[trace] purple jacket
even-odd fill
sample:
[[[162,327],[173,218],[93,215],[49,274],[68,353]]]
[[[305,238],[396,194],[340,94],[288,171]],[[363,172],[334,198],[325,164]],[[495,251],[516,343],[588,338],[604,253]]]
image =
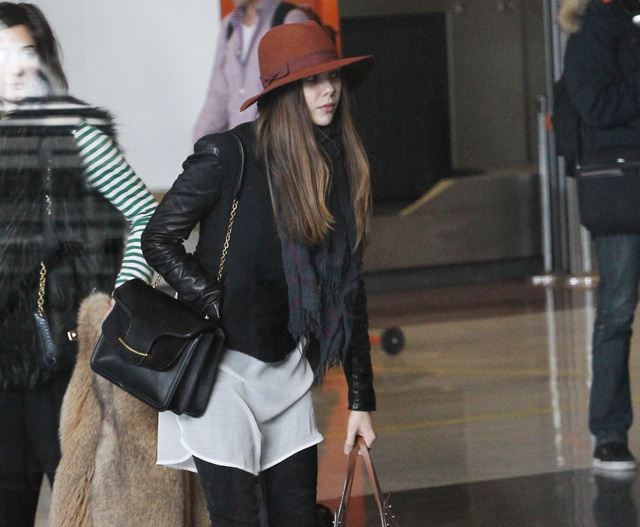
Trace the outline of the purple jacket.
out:
[[[245,100],[261,92],[263,88],[260,80],[257,49],[260,39],[270,28],[279,0],[262,0],[257,7],[258,16],[257,27],[252,40],[246,62],[242,63],[239,58],[241,47],[241,31],[235,30],[227,41],[228,27],[233,17],[241,14],[236,10],[224,18],[219,33],[215,59],[205,102],[193,130],[194,143],[201,137],[208,134],[222,132],[241,124],[255,119],[257,110],[255,105],[240,113],[239,108]],[[293,9],[285,16],[284,23],[305,22],[308,18],[304,12],[298,9]]]

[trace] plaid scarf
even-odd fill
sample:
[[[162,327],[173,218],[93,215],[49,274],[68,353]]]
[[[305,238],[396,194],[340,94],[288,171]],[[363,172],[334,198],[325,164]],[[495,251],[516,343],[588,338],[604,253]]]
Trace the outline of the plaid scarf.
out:
[[[328,231],[323,243],[312,247],[292,241],[282,228],[278,229],[281,242],[283,263],[288,287],[289,309],[289,331],[296,341],[302,336],[318,339],[320,346],[320,360],[316,372],[317,378],[321,378],[328,367],[336,367],[343,360],[350,345],[352,314],[361,273],[361,255],[359,250],[354,251],[356,233],[348,181],[342,167],[342,140],[340,126],[314,127],[316,139],[331,162],[332,181],[328,196],[329,209],[335,220],[335,225]]]

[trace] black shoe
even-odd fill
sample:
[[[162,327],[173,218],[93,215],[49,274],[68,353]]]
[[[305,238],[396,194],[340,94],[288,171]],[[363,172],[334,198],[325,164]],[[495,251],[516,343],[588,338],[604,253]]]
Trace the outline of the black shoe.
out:
[[[604,470],[623,471],[636,470],[636,462],[634,457],[629,450],[626,442],[612,442],[610,443],[605,443],[596,447],[593,458],[593,463],[594,467]]]
[[[334,523],[334,515],[332,511],[328,507],[320,503],[316,503],[316,509],[318,517],[318,527],[333,527]]]

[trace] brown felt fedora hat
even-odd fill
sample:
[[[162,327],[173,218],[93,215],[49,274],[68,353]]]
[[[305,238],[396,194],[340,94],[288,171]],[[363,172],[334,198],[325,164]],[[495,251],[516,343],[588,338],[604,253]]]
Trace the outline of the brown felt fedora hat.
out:
[[[243,111],[268,93],[283,86],[307,77],[341,68],[343,76],[350,88],[355,89],[369,73],[376,61],[372,55],[349,58],[340,58],[335,44],[327,32],[316,22],[311,21],[302,23],[287,24],[276,26],[267,32],[259,43],[258,52],[260,75],[263,88],[262,92],[244,102],[239,110]]]

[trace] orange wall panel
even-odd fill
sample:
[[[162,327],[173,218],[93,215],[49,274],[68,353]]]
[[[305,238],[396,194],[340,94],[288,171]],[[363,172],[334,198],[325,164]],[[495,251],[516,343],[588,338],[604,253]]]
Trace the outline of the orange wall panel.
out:
[[[229,13],[233,10],[233,4],[231,0],[221,0],[221,17],[223,18]]]
[[[287,0],[289,2],[304,6],[310,7],[318,14],[325,24],[331,25],[334,29],[339,30],[339,16],[337,0]],[[232,11],[234,7],[231,0],[221,0],[221,13],[223,17]]]

